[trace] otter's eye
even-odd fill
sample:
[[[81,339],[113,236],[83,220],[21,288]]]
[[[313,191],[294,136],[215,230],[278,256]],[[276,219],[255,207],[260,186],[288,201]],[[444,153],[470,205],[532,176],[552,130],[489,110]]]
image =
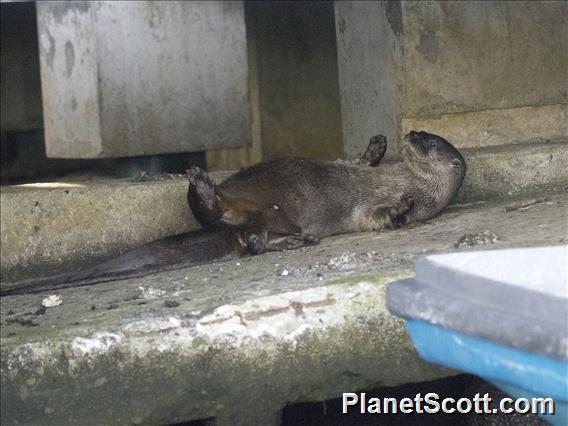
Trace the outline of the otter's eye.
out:
[[[461,161],[457,159],[453,159],[452,161],[452,165],[457,166],[461,166]]]
[[[437,144],[434,140],[430,140],[429,142],[429,146],[432,147],[436,147],[437,145]]]

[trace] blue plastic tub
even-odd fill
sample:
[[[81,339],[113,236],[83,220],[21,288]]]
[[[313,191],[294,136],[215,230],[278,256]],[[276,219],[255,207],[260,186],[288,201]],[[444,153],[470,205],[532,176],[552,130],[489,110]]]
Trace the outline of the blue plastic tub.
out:
[[[387,304],[391,312],[407,319],[408,331],[418,352],[425,360],[465,371],[479,376],[491,382],[515,398],[554,398],[555,414],[541,416],[553,425],[568,425],[568,282],[567,278],[568,246],[508,250],[467,252],[429,256],[419,259],[415,278],[399,281],[388,287]]]

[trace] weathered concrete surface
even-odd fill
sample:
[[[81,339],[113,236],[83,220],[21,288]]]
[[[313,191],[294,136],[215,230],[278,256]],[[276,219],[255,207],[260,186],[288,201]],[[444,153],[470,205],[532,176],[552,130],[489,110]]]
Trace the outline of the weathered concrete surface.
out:
[[[39,2],[37,6],[44,121],[48,157],[73,158],[96,158],[191,152],[207,149],[249,146],[251,138],[244,6],[242,1],[176,2],[143,1],[130,3],[77,1],[73,2]]]
[[[530,194],[544,193],[553,190],[561,190],[568,187],[568,143],[564,141],[556,142],[521,144],[510,146],[501,145],[492,147],[464,149],[460,150],[466,159],[467,167],[466,177],[456,197],[457,202],[515,197]]]
[[[567,2],[545,1],[541,2],[525,1],[403,1],[402,5],[405,66],[405,117],[427,116],[436,114],[535,105],[566,103],[568,99],[566,80],[568,61],[566,50],[568,43],[568,6]]]
[[[383,233],[355,234],[326,239],[318,246],[282,253],[275,253],[154,275],[143,278],[58,292],[64,303],[36,314],[44,295],[15,296],[0,299],[1,340],[2,424],[164,424],[215,416],[222,422],[238,420],[250,425],[257,416],[276,419],[276,412],[289,402],[328,399],[344,391],[421,380],[452,373],[422,363],[413,351],[402,322],[387,313],[384,303],[385,285],[395,278],[412,275],[413,260],[420,254],[455,250],[455,244],[463,235],[489,231],[497,236],[474,248],[496,248],[567,244],[567,194],[548,194],[549,200],[518,211],[505,208],[512,202],[482,203],[451,207],[440,216],[415,228]]]
[[[187,181],[183,178],[159,182],[137,183],[125,180],[62,182],[50,188],[50,184],[2,187],[0,191],[0,223],[2,232],[0,237],[2,283],[39,276],[66,272],[95,261],[114,256],[120,252],[164,236],[184,232],[198,227],[186,204]],[[568,186],[568,144],[564,142],[522,144],[516,145],[514,150],[503,147],[494,147],[463,150],[468,166],[466,178],[457,198],[458,203],[485,199],[513,197],[540,191],[554,191]],[[217,172],[212,175],[219,181],[228,176],[228,172]]]

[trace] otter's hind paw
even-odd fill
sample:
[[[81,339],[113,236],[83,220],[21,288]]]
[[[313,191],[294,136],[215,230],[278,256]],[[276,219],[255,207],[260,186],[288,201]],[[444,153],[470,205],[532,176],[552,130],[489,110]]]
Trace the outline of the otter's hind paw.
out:
[[[215,188],[215,183],[211,177],[202,169],[197,166],[193,166],[188,170],[186,171],[190,185],[203,188]]]
[[[203,170],[198,167],[192,167],[187,173],[189,182],[188,195],[188,203],[196,219],[204,226],[210,225],[221,219],[222,211],[219,198],[216,193],[216,189],[215,184],[211,177]]]

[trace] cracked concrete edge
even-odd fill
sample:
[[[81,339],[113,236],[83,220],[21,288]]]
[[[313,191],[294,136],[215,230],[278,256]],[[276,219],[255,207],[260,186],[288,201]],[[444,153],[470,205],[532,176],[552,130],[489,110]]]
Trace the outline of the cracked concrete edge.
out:
[[[1,352],[2,424],[160,424],[207,418],[250,420],[258,416],[269,417],[291,402],[321,400],[338,396],[345,391],[426,380],[453,374],[451,370],[429,365],[419,359],[407,335],[404,322],[388,313],[385,304],[385,293],[388,282],[412,275],[410,270],[393,270],[364,277],[350,277],[334,281],[325,286],[252,299],[237,305],[224,305],[204,314],[174,315],[166,308],[135,319],[125,313],[104,328],[67,331],[35,341],[19,341],[17,336],[3,338]],[[254,407],[242,403],[246,401],[255,401]]]

